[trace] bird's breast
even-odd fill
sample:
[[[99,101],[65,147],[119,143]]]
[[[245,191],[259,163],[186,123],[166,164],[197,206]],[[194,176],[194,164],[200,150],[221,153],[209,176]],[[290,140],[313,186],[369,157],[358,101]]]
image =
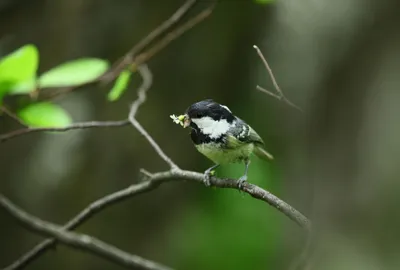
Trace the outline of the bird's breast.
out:
[[[221,143],[212,142],[207,143],[196,144],[196,149],[205,156],[217,164],[223,164],[241,162],[249,158],[254,149],[254,145],[252,143],[243,145],[239,147],[231,149],[227,149],[222,147]]]

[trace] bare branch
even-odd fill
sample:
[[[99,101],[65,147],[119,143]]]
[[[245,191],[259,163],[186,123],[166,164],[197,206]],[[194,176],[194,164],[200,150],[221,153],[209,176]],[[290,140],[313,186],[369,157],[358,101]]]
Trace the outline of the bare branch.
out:
[[[283,92],[279,86],[275,77],[266,59],[260,49],[255,45],[253,45],[253,47],[256,51],[263,63],[269,75],[276,90],[278,94],[278,95],[261,87],[262,86],[257,86],[257,89],[278,99],[278,100],[282,100],[286,102],[289,105],[293,107],[302,112],[303,112],[302,109],[293,103],[288,99],[286,97]]]
[[[148,141],[160,157],[169,165],[171,169],[178,168],[178,166],[165,154],[161,148],[150,135],[141,125],[136,119],[135,116],[139,108],[146,100],[146,93],[150,88],[152,84],[153,80],[152,74],[147,65],[142,65],[138,67],[138,72],[142,75],[143,82],[138,91],[138,99],[133,102],[129,115],[129,121]]]
[[[201,173],[178,169],[172,169],[167,171],[154,173],[146,173],[147,179],[146,181],[108,195],[92,203],[73,218],[61,229],[66,230],[73,230],[88,220],[94,215],[117,203],[128,199],[143,193],[148,192],[156,188],[161,184],[173,181],[180,181],[184,180],[197,182],[203,185],[204,175]],[[237,189],[246,193],[259,200],[266,202],[284,214],[305,230],[309,230],[311,223],[303,214],[290,205],[269,192],[253,184],[247,182],[239,189],[239,182],[234,179],[224,179],[213,177],[211,179],[211,185],[216,187],[223,188]],[[56,239],[46,239],[18,260],[11,265],[2,270],[13,270],[22,268],[51,248],[56,244]]]
[[[13,131],[0,136],[0,143],[1,143],[14,138],[32,133],[43,132],[64,132],[66,131],[80,129],[97,128],[120,127],[129,125],[129,120],[121,120],[119,121],[94,121],[78,123],[73,124],[65,127],[43,128],[25,128]]]
[[[64,230],[72,230],[76,228],[92,217],[95,214],[118,202],[122,201],[126,199],[140,194],[151,190],[158,186],[159,184],[153,181],[148,181],[135,185],[133,185],[127,188],[108,195],[92,203],[84,209],[76,216],[66,223],[62,228]],[[40,256],[55,245],[56,241],[54,238],[45,240],[39,244],[12,264],[2,270],[12,270],[21,269]]]
[[[282,98],[282,96],[274,93],[266,89],[261,87],[262,86],[257,85],[256,88],[256,89],[269,95],[279,100],[283,99]]]
[[[208,8],[204,10],[173,31],[169,33],[156,44],[147,51],[142,53],[136,57],[132,64],[137,65],[142,64],[146,62],[164,48],[171,42],[176,39],[189,30],[209,16],[212,12],[215,5],[213,4]]]
[[[6,211],[9,214],[25,227],[42,235],[49,236],[56,238],[59,242],[76,249],[85,251],[131,269],[165,270],[170,270],[170,268],[128,253],[88,235],[65,231],[62,227],[42,220],[27,213],[15,205],[1,194],[0,195],[0,204]]]
[[[104,77],[105,81],[109,81],[115,78],[115,73],[118,74],[126,67],[134,62],[134,57],[142,51],[151,43],[171,28],[182,19],[185,14],[193,7],[197,0],[187,0],[183,5],[179,7],[171,17],[166,20],[160,25],[152,31],[144,38],[140,41],[119,61],[117,63],[111,70],[112,71],[107,73]]]
[[[22,120],[10,110],[3,104],[4,105],[0,106],[0,111],[4,112],[7,115],[18,123],[23,126],[26,126],[24,122],[22,122]]]
[[[173,15],[156,28],[140,41],[119,60],[104,74],[95,80],[79,87],[68,87],[52,93],[47,99],[51,99],[70,92],[87,85],[95,83],[100,83],[104,85],[115,79],[126,67],[133,65],[139,66],[147,61],[163,48],[178,37],[181,36],[175,34],[173,38],[165,38],[151,48],[146,52],[141,53],[142,51],[158,38],[164,34],[182,19],[185,14],[193,7],[197,0],[187,0]],[[211,13],[205,16],[200,20],[196,20],[195,24],[185,29],[185,32],[211,14]],[[180,28],[170,33],[180,31]],[[199,15],[189,21],[199,17]]]

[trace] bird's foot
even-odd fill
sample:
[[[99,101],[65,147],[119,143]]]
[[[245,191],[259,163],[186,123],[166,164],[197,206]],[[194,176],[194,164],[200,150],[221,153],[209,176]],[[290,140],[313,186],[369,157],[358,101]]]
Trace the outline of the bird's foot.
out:
[[[244,184],[247,180],[247,175],[244,175],[238,179],[238,188],[241,190],[242,189]]]
[[[211,185],[211,177],[214,175],[214,171],[212,170],[206,170],[204,173],[204,177],[203,182],[206,187],[210,187]]]

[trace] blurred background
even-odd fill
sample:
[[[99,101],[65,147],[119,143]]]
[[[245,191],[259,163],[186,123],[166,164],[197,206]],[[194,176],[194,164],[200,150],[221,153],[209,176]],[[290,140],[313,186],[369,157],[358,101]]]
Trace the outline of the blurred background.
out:
[[[249,0],[219,0],[211,17],[171,44],[147,63],[154,74],[154,84],[148,95],[148,100],[136,117],[172,159],[182,168],[201,172],[210,166],[210,162],[195,150],[187,133],[169,119],[169,114],[181,114],[190,104],[209,97],[225,105],[255,128],[266,142],[266,148],[277,158],[270,164],[254,159],[250,167],[249,181],[272,192],[311,218],[319,233],[316,269],[400,269],[399,227],[400,223],[400,170],[398,158],[400,151],[400,76],[400,1],[350,0],[276,0],[267,4]],[[125,201],[102,212],[78,229],[127,251],[178,269],[287,269],[302,251],[304,232],[277,210],[236,190],[215,189],[188,182],[173,182],[161,186],[156,190]],[[61,225],[94,200],[140,181],[139,168],[154,172],[168,168],[137,130],[129,126],[120,128],[70,131],[62,134],[34,134],[17,138],[0,144],[0,191],[28,212]],[[96,57],[115,61],[179,7],[183,1],[141,0],[0,0],[0,57],[29,42],[37,45],[41,54],[40,73],[65,61],[83,57]],[[141,78],[136,74],[126,94],[113,104],[106,99],[108,88],[89,87],[56,100],[78,121],[125,119]],[[43,239],[19,226],[0,208],[0,267],[5,267]],[[29,265],[26,269],[123,269],[118,265],[78,251],[60,246]],[[263,51],[287,97],[303,109],[302,113],[255,89],[257,83],[273,91],[271,80],[253,48],[254,43]],[[217,176],[240,177],[244,166],[228,165],[218,169]],[[19,128],[17,123],[6,117],[0,117],[0,134]],[[212,2],[202,0],[189,16],[207,7]]]

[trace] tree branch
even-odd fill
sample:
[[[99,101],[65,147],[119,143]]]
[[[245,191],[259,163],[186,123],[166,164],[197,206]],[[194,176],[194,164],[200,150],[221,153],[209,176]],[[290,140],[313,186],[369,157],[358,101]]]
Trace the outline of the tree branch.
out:
[[[160,157],[169,165],[171,169],[178,168],[178,166],[165,154],[161,148],[135,118],[135,116],[139,108],[146,100],[146,93],[150,88],[153,82],[153,78],[152,74],[147,65],[143,65],[138,67],[138,71],[141,75],[143,80],[142,84],[138,90],[138,99],[132,104],[131,109],[129,115],[129,121],[148,141]]]
[[[6,211],[9,214],[25,227],[42,235],[53,237],[62,243],[73,248],[88,252],[128,268],[135,269],[162,270],[170,270],[170,268],[128,253],[90,236],[66,231],[61,227],[57,225],[44,221],[25,212],[12,203],[0,193],[0,204]]]
[[[72,124],[65,127],[37,128],[25,128],[16,130],[5,134],[0,136],[0,143],[4,142],[8,140],[13,139],[20,136],[25,135],[32,133],[43,132],[63,132],[71,130],[81,129],[96,128],[121,127],[129,125],[129,120],[121,120],[117,121],[92,121]]]
[[[212,4],[210,7],[204,10],[173,31],[169,33],[156,44],[148,50],[138,55],[132,63],[134,65],[138,65],[142,64],[146,62],[164,48],[171,42],[176,39],[189,30],[209,16],[212,12],[216,4]]]
[[[181,21],[184,15],[196,4],[197,0],[187,0],[173,15],[156,28],[140,41],[119,60],[103,75],[93,81],[81,86],[64,88],[52,94],[47,98],[51,99],[70,92],[89,84],[98,83],[105,85],[115,79],[123,70],[129,66],[139,66],[147,61],[163,48],[182,34],[203,20],[211,14],[214,5],[206,9],[207,14],[204,14],[204,11],[192,18],[181,27],[172,31],[147,51],[142,53],[142,51],[158,38],[159,38],[180,21]],[[183,32],[181,28],[185,28]],[[189,27],[186,25],[192,25]],[[174,38],[168,38],[172,36]]]
[[[131,50],[118,61],[111,70],[113,72],[107,72],[103,78],[106,82],[112,80],[116,77],[113,73],[119,74],[123,69],[134,62],[134,58],[150,44],[156,39],[166,32],[181,20],[186,13],[194,6],[197,0],[187,0],[183,5],[179,7],[171,17],[166,20],[135,45]]]
[[[197,182],[203,185],[204,174],[196,172],[178,169],[173,169],[163,172],[159,172],[152,174],[146,173],[146,181],[135,185],[132,185],[124,189],[108,195],[93,202],[61,228],[64,230],[73,230],[88,220],[94,215],[117,203],[128,199],[143,193],[153,190],[164,183],[183,180]],[[259,200],[266,202],[284,214],[302,228],[309,230],[311,225],[310,221],[300,212],[290,205],[269,192],[253,184],[246,182],[239,189],[239,182],[234,179],[226,179],[211,177],[211,186],[222,188],[227,188],[240,190]],[[20,269],[25,266],[51,248],[56,244],[56,239],[46,239],[18,260],[11,265],[2,270],[11,270]]]
[[[15,114],[10,110],[3,104],[4,105],[0,106],[0,112],[3,112],[4,113],[11,118],[16,122],[21,125],[24,126],[26,126],[24,122],[20,119],[19,119],[17,115]]]
[[[302,112],[304,111],[299,107],[293,103],[285,96],[283,92],[279,86],[275,77],[266,59],[260,49],[255,45],[253,45],[253,47],[262,61],[269,75],[276,90],[278,94],[276,94],[258,85],[256,86],[257,90],[261,91],[269,95],[278,99],[278,100],[282,100],[290,106]]]

